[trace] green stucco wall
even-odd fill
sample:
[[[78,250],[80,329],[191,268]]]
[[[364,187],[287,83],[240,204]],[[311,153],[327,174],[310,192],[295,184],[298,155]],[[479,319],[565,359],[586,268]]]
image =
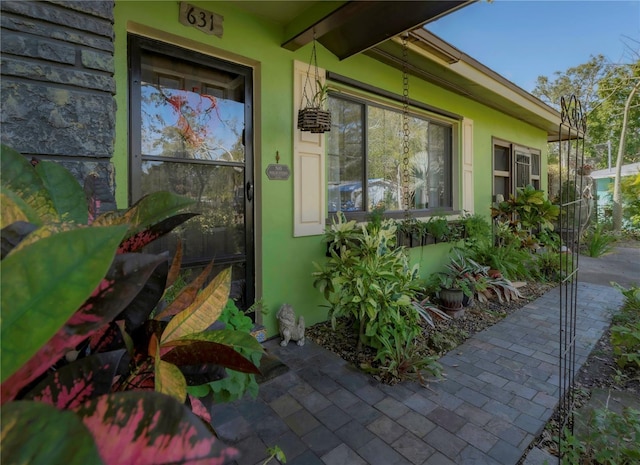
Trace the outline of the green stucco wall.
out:
[[[280,156],[280,163],[293,168],[292,150],[293,146],[293,60],[309,62],[310,44],[293,53],[280,46],[284,38],[284,25],[251,16],[227,2],[192,2],[197,5],[224,16],[224,37],[219,38],[182,25],[178,21],[179,2],[150,2],[118,1],[115,8],[115,63],[117,92],[116,143],[114,161],[116,167],[117,199],[120,207],[126,206],[128,189],[127,166],[127,30],[149,30],[153,39],[165,35],[167,41],[189,48],[195,43],[205,44],[199,49],[233,61],[234,56],[244,64],[252,64],[256,70],[255,88],[256,128],[255,166],[256,180],[257,235],[258,297],[262,297],[268,311],[263,320],[270,337],[278,332],[275,314],[282,303],[291,303],[298,314],[304,315],[308,326],[327,318],[321,295],[312,286],[312,261],[323,261],[325,249],[321,236],[293,238],[293,176],[286,181],[269,181],[264,173],[267,165],[275,162],[276,151]],[[411,78],[411,98],[474,120],[474,158],[475,210],[488,216],[491,199],[491,136],[542,150],[546,169],[546,134],[521,122],[428,83]],[[320,45],[318,52],[318,65],[326,69],[398,94],[402,94],[402,74],[366,56],[356,56],[340,61]],[[412,259],[419,262],[424,275],[441,267],[448,249],[444,244],[411,251]]]

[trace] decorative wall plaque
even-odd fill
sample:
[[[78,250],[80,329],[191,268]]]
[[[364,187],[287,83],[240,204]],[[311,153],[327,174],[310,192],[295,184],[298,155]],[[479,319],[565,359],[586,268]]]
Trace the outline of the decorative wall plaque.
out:
[[[285,180],[289,179],[290,175],[290,171],[288,165],[278,164],[269,164],[266,169],[266,173],[267,177],[271,180]]]

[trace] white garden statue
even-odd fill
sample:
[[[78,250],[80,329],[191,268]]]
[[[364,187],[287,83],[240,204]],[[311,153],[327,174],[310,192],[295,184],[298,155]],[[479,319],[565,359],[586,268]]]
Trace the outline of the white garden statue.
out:
[[[296,324],[296,317],[293,308],[288,304],[283,304],[276,315],[279,322],[279,331],[282,338],[280,345],[283,346],[287,346],[290,340],[297,341],[297,346],[303,346],[305,341],[305,324],[303,316],[300,316]]]

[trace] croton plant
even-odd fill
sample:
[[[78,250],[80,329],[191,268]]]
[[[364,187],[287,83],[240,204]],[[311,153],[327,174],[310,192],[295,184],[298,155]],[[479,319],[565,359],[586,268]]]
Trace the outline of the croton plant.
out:
[[[1,360],[1,446],[3,463],[53,464],[223,464],[237,456],[237,450],[220,443],[210,425],[209,413],[200,400],[188,395],[188,386],[205,384],[225,377],[225,367],[247,373],[258,373],[258,367],[238,352],[254,354],[263,348],[249,333],[212,327],[227,303],[230,285],[230,271],[226,269],[209,281],[210,265],[169,304],[162,308],[163,296],[180,271],[180,248],[171,261],[168,254],[145,254],[141,248],[195,215],[184,211],[193,203],[189,199],[161,191],[145,197],[128,209],[97,215],[90,181],[82,187],[62,165],[49,161],[30,161],[12,149],[1,146],[1,313],[0,326]]]

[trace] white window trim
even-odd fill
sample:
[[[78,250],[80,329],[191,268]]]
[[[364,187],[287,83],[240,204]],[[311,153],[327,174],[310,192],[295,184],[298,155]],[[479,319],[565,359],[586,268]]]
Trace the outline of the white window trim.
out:
[[[495,177],[501,177],[508,178],[510,182],[510,192],[506,193],[516,195],[516,153],[524,154],[529,156],[530,162],[529,180],[528,184],[532,184],[536,180],[541,187],[542,161],[542,150],[525,146],[494,137],[492,138],[491,153],[492,179],[492,199],[496,202],[495,181]],[[509,171],[495,170],[495,147],[500,146],[508,149],[510,157]],[[534,161],[533,160],[537,155],[540,173],[536,175],[532,174]]]

